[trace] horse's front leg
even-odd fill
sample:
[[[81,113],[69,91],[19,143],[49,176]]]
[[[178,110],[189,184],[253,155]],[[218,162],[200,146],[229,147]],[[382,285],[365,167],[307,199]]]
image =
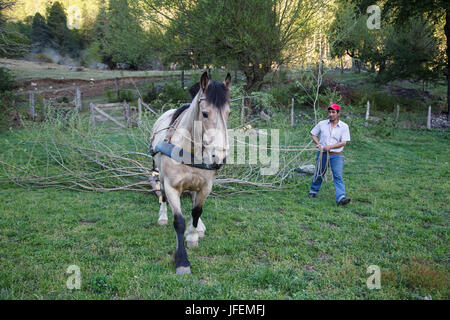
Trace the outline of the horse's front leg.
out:
[[[181,275],[184,274],[190,274],[190,263],[188,259],[186,250],[184,244],[185,220],[182,214],[181,209],[180,197],[181,195],[178,191],[169,184],[165,184],[165,194],[168,201],[172,210],[174,217],[174,221],[173,225],[176,232],[177,245],[174,257],[175,263],[176,273]]]
[[[198,238],[203,237],[206,230],[205,226],[199,217],[202,215],[203,209],[202,209],[204,202],[209,194],[211,190],[211,186],[207,186],[195,194],[193,197],[193,208],[191,213],[192,215],[192,220],[189,222],[186,234],[187,247],[198,247]]]

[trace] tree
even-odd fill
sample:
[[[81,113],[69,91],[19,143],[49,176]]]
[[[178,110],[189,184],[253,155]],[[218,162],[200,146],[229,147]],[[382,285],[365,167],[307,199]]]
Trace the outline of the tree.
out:
[[[178,44],[171,47],[173,55],[189,56],[194,65],[214,65],[218,66],[237,65],[242,70],[246,77],[246,82],[245,90],[249,91],[259,88],[263,83],[265,75],[271,70],[272,66],[285,64],[293,58],[291,49],[305,36],[304,31],[308,22],[320,8],[324,1],[316,0],[307,1],[295,0],[249,0],[245,1],[231,0],[203,0],[195,1],[173,0],[144,0],[149,18],[166,31],[167,43]]]
[[[46,23],[45,18],[41,14],[37,13],[33,16],[31,35],[31,48],[32,52],[38,53],[42,51],[46,46],[50,46],[50,30]]]
[[[75,33],[68,29],[67,24],[67,17],[63,7],[60,2],[54,2],[51,6],[47,7],[47,23],[50,33],[50,35],[54,49],[58,50],[64,54],[68,54],[72,56],[78,56],[80,47],[76,37]]]
[[[416,81],[426,81],[435,80],[438,76],[440,64],[438,60],[438,43],[433,34],[433,29],[425,21],[416,18],[412,18],[401,27],[396,29],[391,38],[386,41],[386,51],[388,55],[393,62],[383,77],[387,80],[406,79]]]
[[[447,80],[447,116],[450,121],[450,66],[449,62],[450,52],[449,44],[450,38],[450,2],[447,0],[390,0],[385,3],[384,9],[391,12],[394,17],[397,24],[400,25],[405,23],[412,17],[424,18],[428,20],[436,23],[442,19],[445,19],[444,31],[446,38],[446,69],[445,73]]]
[[[0,56],[10,57],[14,57],[21,56],[28,51],[28,39],[19,32],[17,30],[15,26],[7,23],[6,11],[11,10],[14,6],[16,2],[15,0],[0,0]]]
[[[94,28],[94,33],[96,41],[99,45],[99,49],[103,62],[107,63],[110,67],[114,67],[118,63],[127,63],[131,68],[136,69],[142,64],[150,60],[151,52],[148,43],[148,37],[142,28],[140,19],[139,8],[131,6],[129,0],[109,0],[108,9],[101,5]]]

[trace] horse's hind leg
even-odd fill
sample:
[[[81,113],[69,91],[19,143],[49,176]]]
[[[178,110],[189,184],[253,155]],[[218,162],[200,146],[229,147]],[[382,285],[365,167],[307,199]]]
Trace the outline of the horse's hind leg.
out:
[[[167,200],[165,195],[163,191],[161,206],[160,204],[160,206],[158,224],[161,225],[167,225],[168,221],[167,212]]]
[[[175,231],[176,231],[177,245],[174,257],[175,259],[175,263],[176,273],[181,275],[190,273],[190,263],[188,259],[186,250],[184,244],[185,220],[181,212],[180,193],[169,185],[165,185],[165,193],[168,201],[172,210],[174,217],[174,223],[173,223]]]

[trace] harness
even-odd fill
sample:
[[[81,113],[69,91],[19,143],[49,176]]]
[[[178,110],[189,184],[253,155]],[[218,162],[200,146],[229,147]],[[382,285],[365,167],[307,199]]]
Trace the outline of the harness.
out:
[[[205,158],[200,159],[196,158],[195,155],[185,150],[180,147],[170,143],[172,136],[176,130],[181,118],[181,113],[176,120],[170,125],[162,130],[168,129],[165,139],[157,144],[156,143],[155,149],[152,149],[152,144],[155,133],[154,133],[149,146],[149,150],[147,154],[153,156],[158,153],[161,153],[178,162],[183,164],[201,169],[210,170],[217,170],[223,165],[214,163],[212,164],[205,163]],[[205,98],[199,98],[197,107],[203,99],[204,101]],[[202,150],[205,148],[202,144]],[[191,138],[191,142],[193,142]]]

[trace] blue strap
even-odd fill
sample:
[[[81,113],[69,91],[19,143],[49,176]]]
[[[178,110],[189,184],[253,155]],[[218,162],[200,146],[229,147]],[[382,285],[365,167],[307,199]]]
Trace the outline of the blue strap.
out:
[[[182,149],[182,148],[172,144],[164,140],[160,142],[156,145],[154,150],[151,149],[151,145],[149,152],[152,152],[152,156],[153,155],[159,152],[165,155],[180,163],[195,167],[202,169],[211,170],[215,170],[219,169],[221,165],[215,164],[205,164],[202,158],[201,163],[195,163],[197,162],[194,155]]]

